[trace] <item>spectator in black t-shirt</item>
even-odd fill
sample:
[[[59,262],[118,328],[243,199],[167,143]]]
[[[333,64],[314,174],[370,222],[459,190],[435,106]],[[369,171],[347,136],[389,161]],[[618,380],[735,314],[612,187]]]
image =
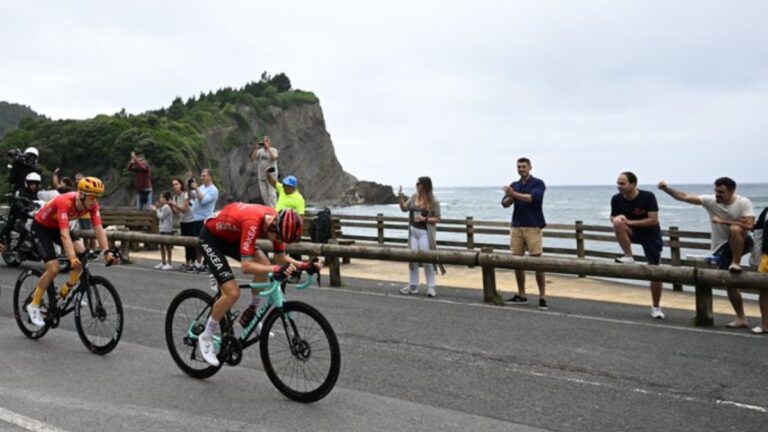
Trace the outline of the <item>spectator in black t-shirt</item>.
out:
[[[663,244],[658,216],[658,205],[655,195],[651,192],[637,189],[637,176],[631,172],[624,172],[619,175],[617,182],[619,193],[613,196],[611,202],[611,219],[614,229],[615,235],[624,255],[615,259],[617,263],[633,264],[635,262],[632,251],[631,243],[641,244],[648,264],[653,265],[659,265]],[[662,292],[662,281],[651,281],[650,286],[652,298],[651,317],[663,320],[664,315],[660,307],[660,300]]]

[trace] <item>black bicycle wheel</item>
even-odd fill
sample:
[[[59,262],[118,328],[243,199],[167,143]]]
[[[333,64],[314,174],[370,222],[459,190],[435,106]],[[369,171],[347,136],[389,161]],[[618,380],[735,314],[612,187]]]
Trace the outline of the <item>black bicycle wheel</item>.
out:
[[[270,380],[279,391],[292,400],[305,403],[314,402],[323,398],[332,390],[338,378],[341,362],[340,348],[334,330],[322,314],[310,305],[299,302],[285,302],[282,312],[274,308],[265,319],[260,337],[260,351],[264,368]],[[274,337],[269,336],[270,331],[274,333]]]
[[[35,290],[42,274],[38,269],[29,269],[22,272],[17,279],[14,290],[13,299],[14,314],[17,324],[24,335],[32,339],[38,339],[45,335],[49,329],[48,325],[41,327],[34,325],[30,320],[27,312],[26,307],[31,301]],[[56,300],[49,289],[40,306],[42,311],[47,311],[48,307]]]
[[[115,287],[105,278],[98,276],[90,276],[90,286],[86,289],[77,289],[74,300],[75,318],[76,328],[81,340],[88,350],[95,354],[104,355],[113,350],[119,342],[123,331],[124,318],[121,300]]]
[[[213,299],[210,295],[197,289],[188,289],[178,294],[172,301],[166,314],[165,331],[167,346],[174,361],[184,372],[193,377],[201,379],[207,378],[215,374],[222,366],[212,366],[205,362],[197,348],[197,335],[201,334],[204,329],[211,311]]]

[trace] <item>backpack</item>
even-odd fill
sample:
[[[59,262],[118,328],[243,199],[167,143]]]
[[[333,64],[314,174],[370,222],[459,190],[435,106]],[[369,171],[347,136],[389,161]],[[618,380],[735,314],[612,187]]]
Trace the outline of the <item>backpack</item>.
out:
[[[310,223],[310,237],[312,242],[325,244],[333,237],[331,211],[327,207],[322,210],[320,210]]]
[[[757,268],[761,260],[762,255],[767,253],[765,247],[768,243],[768,239],[766,239],[768,227],[768,206],[761,213],[756,222],[754,233],[754,245],[750,259],[750,266]]]

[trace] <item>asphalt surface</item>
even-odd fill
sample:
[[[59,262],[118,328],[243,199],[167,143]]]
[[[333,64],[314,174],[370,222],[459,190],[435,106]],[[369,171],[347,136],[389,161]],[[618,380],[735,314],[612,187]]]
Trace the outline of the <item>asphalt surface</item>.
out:
[[[142,263],[109,268],[94,264],[94,273],[106,276],[119,290],[124,304],[125,332],[117,349],[103,357],[86,352],[75,331],[72,314],[64,318],[62,325],[35,342],[21,335],[13,317],[12,291],[19,269],[0,267],[0,431],[43,430],[80,430],[205,431],[218,430],[422,431],[536,431],[640,431],[765,430],[768,421],[768,338],[740,330],[692,328],[693,313],[665,308],[666,321],[650,320],[647,307],[551,298],[549,311],[539,311],[534,305],[497,307],[480,304],[476,290],[441,288],[437,299],[400,296],[392,284],[345,278],[345,288],[315,288],[299,293],[288,290],[289,299],[305,301],[319,309],[335,327],[342,351],[341,375],[335,389],[322,401],[306,405],[287,400],[270,383],[262,369],[256,345],[245,352],[245,360],[238,367],[226,367],[207,380],[192,379],[178,369],[168,353],[164,337],[164,314],[172,298],[185,287],[207,288],[207,276],[157,271]],[[240,305],[250,296],[245,292]]]

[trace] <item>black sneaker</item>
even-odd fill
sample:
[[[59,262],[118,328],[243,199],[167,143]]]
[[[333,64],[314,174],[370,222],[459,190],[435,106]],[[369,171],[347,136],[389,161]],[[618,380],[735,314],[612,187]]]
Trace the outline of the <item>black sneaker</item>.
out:
[[[538,309],[543,310],[548,310],[548,304],[546,300],[547,299],[540,298],[539,301]]]
[[[514,304],[526,304],[528,303],[528,299],[515,294],[515,295],[507,300],[507,302]]]
[[[242,327],[246,327],[251,320],[254,316],[256,311],[256,309],[254,305],[249,305],[242,313],[240,317],[239,322]]]

